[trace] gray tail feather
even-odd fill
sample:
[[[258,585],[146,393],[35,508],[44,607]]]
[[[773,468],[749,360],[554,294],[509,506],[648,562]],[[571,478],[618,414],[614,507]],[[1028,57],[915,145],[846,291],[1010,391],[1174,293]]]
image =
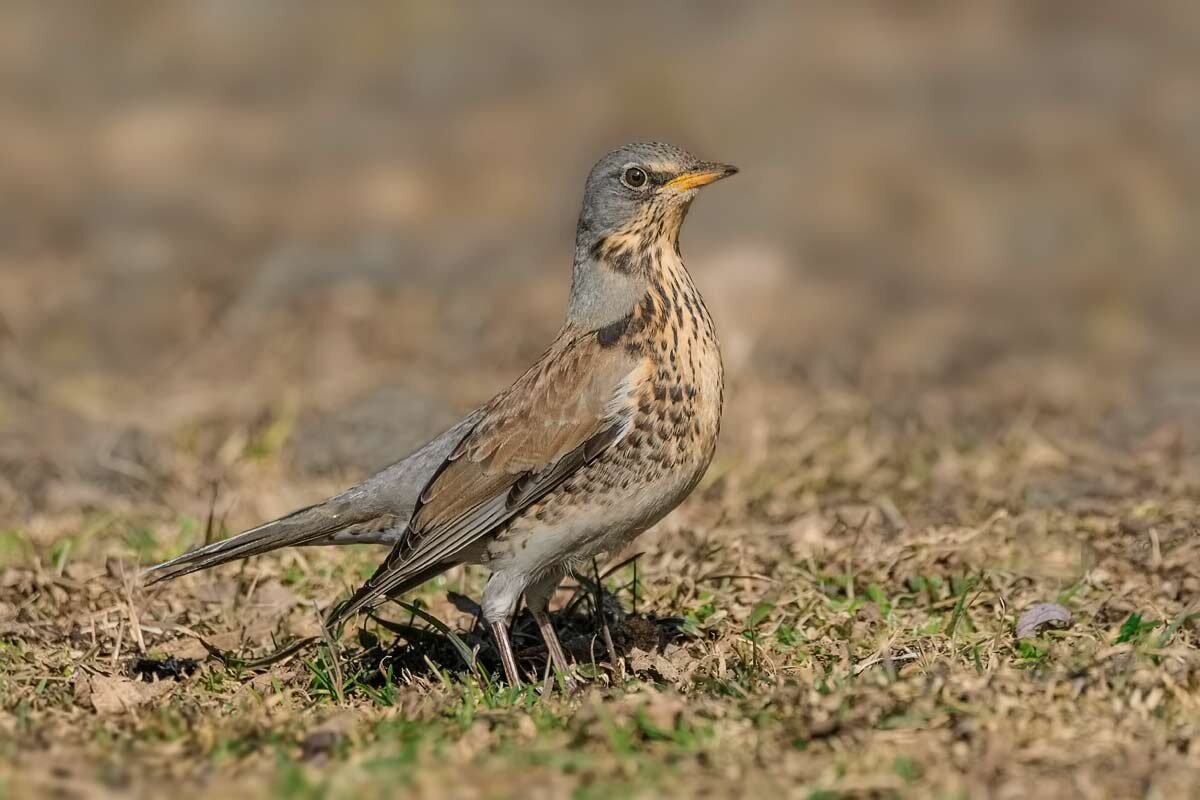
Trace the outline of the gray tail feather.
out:
[[[482,419],[483,409],[478,409],[423,447],[352,488],[320,504],[303,509],[220,542],[210,544],[153,567],[147,571],[148,583],[156,583],[239,559],[290,546],[353,543],[395,544],[418,502],[420,493],[461,440]]]
[[[232,561],[286,547],[308,544],[346,526],[347,521],[329,513],[324,503],[305,508],[232,537],[191,551],[147,569],[147,586]]]

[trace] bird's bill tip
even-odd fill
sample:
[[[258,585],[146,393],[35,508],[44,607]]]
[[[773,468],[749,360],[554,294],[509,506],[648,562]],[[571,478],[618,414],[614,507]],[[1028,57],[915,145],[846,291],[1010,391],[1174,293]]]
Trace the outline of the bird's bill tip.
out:
[[[679,175],[666,183],[664,187],[679,192],[701,187],[735,174],[739,171],[737,167],[729,164],[709,162],[700,165],[696,168]]]

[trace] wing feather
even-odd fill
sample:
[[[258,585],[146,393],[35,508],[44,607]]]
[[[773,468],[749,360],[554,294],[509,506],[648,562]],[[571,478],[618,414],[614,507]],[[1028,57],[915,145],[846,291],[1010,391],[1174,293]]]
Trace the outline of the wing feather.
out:
[[[459,442],[422,492],[408,529],[376,573],[327,619],[331,627],[380,596],[408,587],[414,576],[424,574],[439,564],[451,565],[462,551],[491,533],[626,435],[634,409],[633,391],[646,366],[619,348],[601,348],[593,333],[575,340],[559,339],[527,373],[489,404],[476,427]]]

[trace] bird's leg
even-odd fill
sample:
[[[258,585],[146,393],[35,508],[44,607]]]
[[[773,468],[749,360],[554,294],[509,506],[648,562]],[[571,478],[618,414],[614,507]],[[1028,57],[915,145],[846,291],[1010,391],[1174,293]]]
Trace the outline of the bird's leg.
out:
[[[571,668],[548,614],[544,608],[532,612],[547,648],[551,663],[554,668],[566,676],[570,676]]]
[[[560,675],[565,689],[569,692],[577,691],[578,685],[573,674],[573,670],[562,647],[547,611],[548,604],[563,577],[561,573],[556,571],[545,575],[526,589],[525,596],[526,602],[544,640],[548,653],[551,666]]]
[[[522,685],[515,657],[509,637],[508,629],[506,623],[502,620],[489,623],[495,640],[507,681],[512,687],[518,687]]]
[[[493,572],[484,588],[482,602],[483,617],[487,622],[495,640],[507,681],[512,687],[521,686],[522,682],[508,631],[508,621],[515,609],[529,581],[528,576],[517,573],[511,573],[500,570]]]

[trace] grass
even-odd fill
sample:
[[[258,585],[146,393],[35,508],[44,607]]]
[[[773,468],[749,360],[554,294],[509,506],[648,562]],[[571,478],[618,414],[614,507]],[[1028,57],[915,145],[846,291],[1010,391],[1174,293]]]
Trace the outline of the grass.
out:
[[[694,4],[617,4],[600,15],[582,4],[481,14],[470,5],[382,13],[348,4],[234,4],[109,4],[103,17],[53,3],[6,4],[0,38],[3,101],[0,246],[0,798],[137,796],[420,797],[1194,797],[1200,782],[1200,340],[1196,334],[1197,96],[1199,5],[1075,4]],[[693,208],[680,245],[721,332],[727,403],[716,461],[689,500],[633,546],[565,587],[552,606],[585,688],[577,695],[505,687],[475,610],[483,573],[458,569],[328,636],[317,615],[369,576],[383,555],[373,548],[285,551],[145,590],[137,568],[323,498],[411,447],[511,381],[541,352],[561,321],[580,180],[599,151],[628,136],[662,134],[746,168]],[[1053,601],[1071,610],[1072,626],[1016,641],[1015,623],[1030,606]],[[212,658],[202,643],[249,658],[310,637],[300,656],[259,671]],[[513,627],[522,665],[541,677],[546,653],[524,614]]]
[[[1171,786],[1175,776],[1196,775],[1197,614],[1182,594],[1173,602],[1151,588],[1159,581],[1189,581],[1191,538],[1174,540],[1152,582],[1139,575],[1116,522],[1049,512],[992,515],[978,525],[942,525],[895,533],[880,514],[848,523],[835,518],[814,544],[793,550],[784,527],[764,526],[748,497],[738,522],[718,509],[731,500],[709,489],[680,516],[723,520],[707,530],[686,522],[646,542],[646,552],[563,590],[556,624],[587,682],[579,694],[506,686],[471,602],[483,576],[469,571],[442,576],[412,596],[321,640],[313,604],[327,605],[378,556],[370,549],[275,555],[144,593],[132,579],[134,564],[186,546],[204,526],[190,519],[97,518],[41,550],[18,529],[6,533],[5,601],[22,609],[6,628],[0,654],[10,786],[17,794],[79,784],[98,791],[146,791],[165,779],[215,794],[231,790],[291,798],[382,797],[399,786],[424,796],[473,785],[486,795],[534,778],[551,793],[578,797],[647,796],[702,782],[714,791],[780,791],[814,798],[857,794],[965,796],[1000,783],[1070,786],[1076,765],[1120,764],[1107,787]],[[1013,563],[1022,523],[1086,531],[1093,561],[1074,576],[1039,579]],[[230,649],[266,650],[300,634],[319,638],[299,657],[259,672],[205,658],[194,634]],[[1051,598],[1070,607],[1074,626],[1016,642],[1012,632],[1020,609]],[[545,657],[527,614],[513,626],[525,667],[544,675]],[[15,770],[37,741],[54,745],[44,768]],[[1161,523],[1193,519],[1194,507],[1178,502],[1157,514]],[[617,664],[603,641],[597,608],[611,632]],[[1080,541],[1068,535],[1057,546],[1070,552]],[[168,677],[148,683],[146,669]]]

